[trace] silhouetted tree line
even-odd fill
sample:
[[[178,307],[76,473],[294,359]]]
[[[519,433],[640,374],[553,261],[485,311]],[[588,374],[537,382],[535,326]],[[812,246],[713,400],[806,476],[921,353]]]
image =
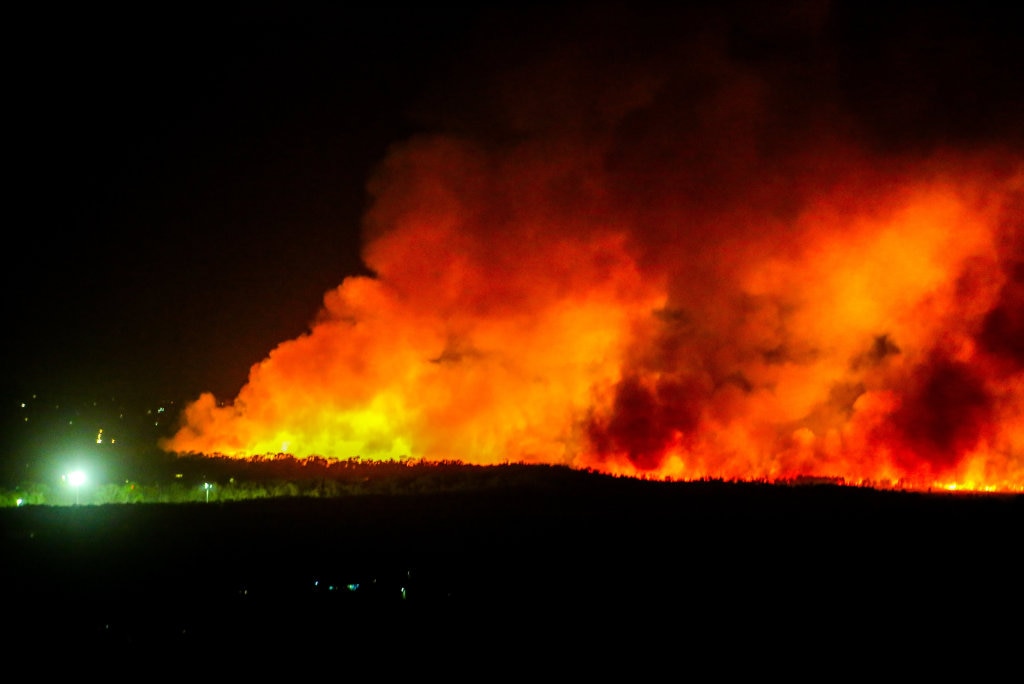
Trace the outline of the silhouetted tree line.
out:
[[[242,459],[219,455],[156,456],[137,469],[114,468],[103,482],[87,482],[76,490],[60,478],[31,478],[0,490],[0,505],[81,505],[141,503],[209,503],[287,497],[330,498],[366,495],[428,494],[540,485],[547,486],[556,481],[601,476],[560,466],[515,464],[491,466],[471,465],[457,460],[430,462],[409,459],[400,461],[369,461],[356,458],[338,460],[319,457],[297,458],[287,454],[260,455]]]

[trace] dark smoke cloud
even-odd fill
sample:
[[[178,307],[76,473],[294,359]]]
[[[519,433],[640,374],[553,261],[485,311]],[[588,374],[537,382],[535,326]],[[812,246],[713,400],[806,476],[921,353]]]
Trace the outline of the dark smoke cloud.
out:
[[[903,394],[903,402],[893,416],[893,425],[908,448],[900,452],[902,462],[912,472],[919,471],[922,461],[937,469],[954,465],[965,453],[977,447],[987,426],[992,423],[993,401],[982,379],[971,366],[937,354],[916,369]]]

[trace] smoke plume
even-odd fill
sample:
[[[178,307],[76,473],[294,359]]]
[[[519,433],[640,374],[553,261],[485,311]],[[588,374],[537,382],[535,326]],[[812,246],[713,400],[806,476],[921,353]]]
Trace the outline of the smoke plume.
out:
[[[940,88],[892,97],[890,76],[873,96],[860,45],[846,30],[854,21],[830,4],[792,3],[768,12],[674,12],[668,17],[607,9],[548,16],[549,29],[493,36],[448,77],[461,87],[437,92],[418,112],[431,131],[396,143],[370,180],[363,257],[373,276],[349,277],[324,296],[322,309],[307,333],[272,349],[231,402],[204,393],[186,409],[181,429],[163,446],[170,451],[239,456],[280,453],[331,458],[454,460],[470,463],[550,463],[644,477],[773,479],[807,476],[868,482],[1020,489],[1024,483],[1024,177],[1019,141],[1000,135],[995,104],[982,98],[975,104],[992,126],[965,129],[963,112],[945,110]],[[902,68],[928,64],[912,50]]]

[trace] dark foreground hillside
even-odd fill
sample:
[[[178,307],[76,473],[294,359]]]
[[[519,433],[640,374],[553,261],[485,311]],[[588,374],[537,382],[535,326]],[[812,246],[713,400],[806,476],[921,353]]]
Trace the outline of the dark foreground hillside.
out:
[[[187,652],[200,649],[325,647],[356,655],[362,643],[443,644],[481,642],[540,646],[580,642],[653,649],[656,656],[668,645],[697,657],[700,643],[784,643],[797,651],[824,646],[834,649],[856,637],[879,648],[925,635],[930,646],[988,627],[1021,609],[1020,535],[1024,527],[1024,497],[917,494],[822,485],[796,487],[718,483],[660,483],[589,476],[546,478],[478,491],[177,505],[145,504],[60,507],[33,506],[0,510],[3,536],[3,606],[10,646],[38,644],[88,645],[95,653],[152,647]]]

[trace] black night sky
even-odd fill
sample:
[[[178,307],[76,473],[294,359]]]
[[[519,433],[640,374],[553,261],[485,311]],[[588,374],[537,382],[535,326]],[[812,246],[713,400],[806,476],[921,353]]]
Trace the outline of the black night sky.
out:
[[[14,401],[30,394],[121,397],[127,400],[189,399],[206,390],[229,399],[245,381],[249,368],[280,342],[305,332],[325,293],[350,275],[363,272],[360,232],[369,175],[391,145],[421,131],[479,129],[487,125],[489,84],[504,69],[529,60],[536,41],[569,42],[617,22],[591,22],[588,16],[622,12],[622,50],[643,51],[644,42],[682,40],[695,25],[719,26],[734,53],[748,59],[791,59],[804,40],[830,42],[847,106],[880,147],[926,150],[935,143],[1021,145],[1023,56],[1015,14],[997,3],[784,3],[727,3],[493,4],[477,5],[232,3],[211,8],[172,3],[24,8],[10,13],[7,77],[8,238],[6,277],[8,393]],[[787,16],[819,16],[817,34],[810,37],[787,35]]]
[[[263,357],[276,342],[303,333],[324,292],[361,269],[359,224],[368,172],[390,143],[411,133],[410,107],[471,22],[453,10],[382,5],[373,10],[255,4],[197,11],[170,4],[134,9],[119,5],[34,13],[19,18],[20,45],[10,106],[15,122],[8,131],[18,169],[10,196],[18,209],[10,230],[8,357],[16,391],[131,396],[144,400],[190,396],[208,387],[226,395],[239,389],[250,365]]]

